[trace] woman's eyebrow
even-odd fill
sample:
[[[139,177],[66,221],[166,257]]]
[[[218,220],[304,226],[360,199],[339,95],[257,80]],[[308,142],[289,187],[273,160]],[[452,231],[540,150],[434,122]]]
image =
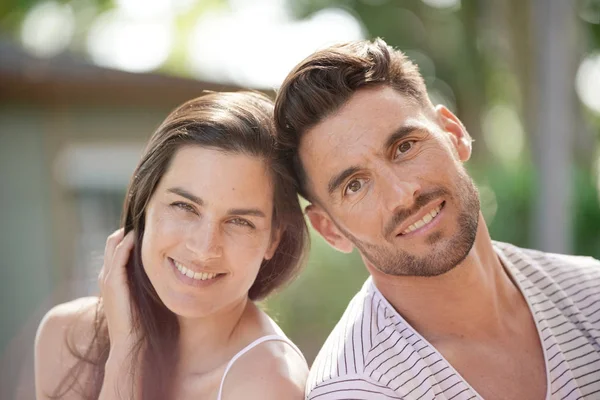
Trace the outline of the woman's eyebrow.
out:
[[[205,203],[202,198],[191,193],[182,188],[178,187],[175,187],[167,189],[167,192],[173,193],[188,199],[189,200],[195,203],[200,206],[203,206]]]
[[[205,201],[201,198],[193,194],[182,188],[178,187],[168,188],[167,192],[176,194],[185,198],[195,203],[200,206],[205,206]],[[228,210],[228,215],[241,215],[254,216],[259,217],[266,218],[265,213],[261,210],[257,208],[233,208]]]
[[[230,209],[228,210],[228,214],[233,215],[245,215],[266,218],[266,216],[264,212],[259,209],[255,208],[233,208],[235,209]]]

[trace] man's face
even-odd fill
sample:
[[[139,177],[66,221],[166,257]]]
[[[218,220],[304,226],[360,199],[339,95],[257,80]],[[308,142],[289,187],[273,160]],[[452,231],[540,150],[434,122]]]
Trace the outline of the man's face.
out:
[[[353,245],[358,248],[368,266],[390,275],[435,276],[451,270],[467,256],[475,240],[480,208],[479,199],[475,186],[462,165],[471,155],[470,138],[462,125],[455,116],[443,107],[428,110],[388,86],[359,90],[336,112],[307,132],[303,138],[299,150],[302,163],[306,171],[308,188],[315,200],[308,213],[313,225],[331,245],[342,251],[350,251]]]

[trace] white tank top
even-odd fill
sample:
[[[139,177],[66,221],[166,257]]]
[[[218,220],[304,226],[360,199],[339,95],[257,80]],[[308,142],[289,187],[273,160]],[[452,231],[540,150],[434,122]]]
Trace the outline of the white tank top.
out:
[[[255,347],[265,342],[270,341],[280,341],[284,342],[288,344],[300,355],[302,359],[306,361],[302,353],[296,345],[290,340],[286,337],[281,335],[274,334],[261,337],[257,339],[245,347],[240,351],[236,354],[232,358],[227,365],[220,384],[217,400],[221,400],[224,383],[226,377],[229,371],[235,362],[242,356]]]

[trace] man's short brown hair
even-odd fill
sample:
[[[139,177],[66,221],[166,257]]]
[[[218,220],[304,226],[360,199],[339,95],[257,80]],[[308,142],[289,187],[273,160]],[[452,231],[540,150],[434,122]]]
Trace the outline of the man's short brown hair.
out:
[[[298,148],[303,134],[339,109],[358,89],[380,85],[388,85],[407,97],[415,100],[423,105],[430,104],[424,81],[418,70],[417,66],[408,59],[405,54],[388,46],[381,38],[373,41],[355,41],[333,46],[314,53],[299,64],[289,73],[278,92],[275,107],[275,121],[279,143],[291,158],[299,188],[300,194],[308,200],[315,201],[308,190],[305,171],[298,154]]]

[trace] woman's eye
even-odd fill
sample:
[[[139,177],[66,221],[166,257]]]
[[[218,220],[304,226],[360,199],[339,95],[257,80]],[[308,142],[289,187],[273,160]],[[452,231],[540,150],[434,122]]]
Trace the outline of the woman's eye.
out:
[[[191,212],[195,214],[196,214],[196,209],[195,211],[194,207],[189,204],[182,202],[176,202],[171,204],[171,206],[182,210],[187,212]]]
[[[403,142],[397,146],[395,157],[405,154],[409,151],[411,150],[414,145],[415,141],[414,140],[411,140]]]
[[[345,190],[344,195],[354,194],[360,191],[366,181],[365,179],[359,178],[358,179],[354,179],[349,182],[346,186]]]
[[[244,227],[254,228],[254,227],[251,223],[246,220],[239,218],[235,218],[230,221],[230,222],[236,225]]]

